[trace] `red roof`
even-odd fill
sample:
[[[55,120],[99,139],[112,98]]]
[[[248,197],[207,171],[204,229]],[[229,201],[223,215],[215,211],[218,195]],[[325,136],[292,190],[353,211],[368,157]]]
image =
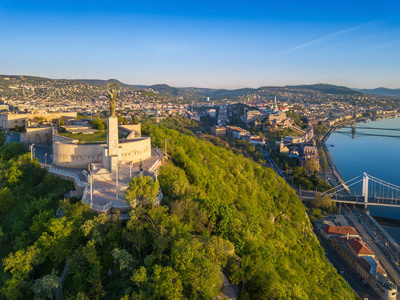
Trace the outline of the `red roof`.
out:
[[[352,227],[348,226],[328,226],[323,228],[323,230],[329,235],[346,235],[348,234],[352,236],[358,236],[358,234],[356,230]]]
[[[385,274],[386,276],[386,272],[382,267],[378,261],[377,268],[377,273],[380,274]]]
[[[356,238],[357,239],[350,239],[348,242],[349,244],[354,250],[358,255],[374,255],[374,254],[360,239]]]
[[[259,137],[250,137],[250,140],[264,142],[265,140],[263,138]]]

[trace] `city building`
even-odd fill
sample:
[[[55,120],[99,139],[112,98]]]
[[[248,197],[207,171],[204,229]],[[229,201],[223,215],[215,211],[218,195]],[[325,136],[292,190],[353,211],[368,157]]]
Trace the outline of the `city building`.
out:
[[[219,126],[215,125],[211,127],[211,133],[215,136],[223,136],[223,138],[226,134],[226,128],[222,126]]]
[[[50,113],[43,111],[39,113],[24,114],[4,113],[0,113],[0,129],[15,129],[21,127],[27,128],[29,121],[32,122],[35,118],[39,124],[39,122],[50,122],[58,126],[60,118],[65,117],[72,117],[76,119],[77,115],[77,112],[66,112],[54,113]]]
[[[363,279],[365,283],[370,285],[378,294],[382,299],[389,300],[395,300],[397,295],[396,287],[387,277],[386,272],[380,264],[375,255],[362,240],[359,236],[357,232],[353,227],[345,226],[322,226],[320,231],[324,237],[330,241],[333,247],[350,265],[359,275]]]

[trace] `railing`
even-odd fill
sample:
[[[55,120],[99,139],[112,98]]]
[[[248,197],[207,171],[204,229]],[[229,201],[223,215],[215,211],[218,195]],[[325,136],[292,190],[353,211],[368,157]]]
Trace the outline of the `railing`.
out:
[[[157,159],[157,161],[150,167],[148,171],[149,173],[153,173],[159,166],[161,163],[161,159],[159,159],[161,158]]]
[[[51,167],[49,167],[48,170],[51,173],[60,175],[72,178],[79,187],[86,187],[86,184],[82,182],[76,173],[72,173],[67,171],[62,170]]]
[[[95,204],[93,204],[91,205],[91,209],[98,211],[105,212],[111,208],[112,207],[111,203],[107,203],[103,205]]]

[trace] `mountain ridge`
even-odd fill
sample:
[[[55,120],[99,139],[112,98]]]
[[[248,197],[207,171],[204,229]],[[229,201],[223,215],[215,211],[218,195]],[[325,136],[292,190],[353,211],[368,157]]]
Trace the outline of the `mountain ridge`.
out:
[[[400,88],[393,89],[382,87],[377,87],[379,88],[371,89],[355,89],[353,90],[359,91],[366,94],[371,94],[385,96],[393,96],[400,97]]]

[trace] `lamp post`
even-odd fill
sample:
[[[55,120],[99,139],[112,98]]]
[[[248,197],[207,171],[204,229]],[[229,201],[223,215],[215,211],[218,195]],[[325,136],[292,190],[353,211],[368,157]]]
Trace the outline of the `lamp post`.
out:
[[[90,204],[92,208],[93,205],[93,175],[89,173],[90,177]]]
[[[130,179],[132,179],[132,171],[133,163],[131,160],[130,165]]]
[[[46,166],[47,158],[46,160],[47,156],[47,153],[45,153],[45,164]]]
[[[116,199],[118,202],[118,177],[119,161],[119,156],[117,156],[117,161],[116,176]]]
[[[30,148],[31,156],[31,162],[33,159],[33,148],[34,144],[32,143],[29,148]]]

